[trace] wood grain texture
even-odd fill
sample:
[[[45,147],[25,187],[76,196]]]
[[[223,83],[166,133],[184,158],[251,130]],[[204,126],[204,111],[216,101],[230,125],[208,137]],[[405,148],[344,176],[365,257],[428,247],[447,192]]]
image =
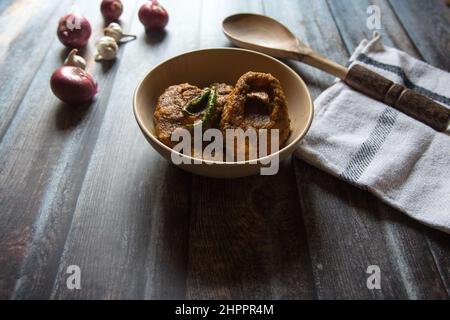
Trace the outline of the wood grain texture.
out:
[[[187,286],[187,297],[196,299],[209,298],[265,299],[272,298],[313,298],[314,294],[310,271],[304,228],[301,221],[292,168],[284,166],[280,174],[270,178],[260,176],[232,181],[223,181],[194,176],[192,186],[192,199],[189,258]],[[262,3],[257,1],[222,3],[217,7],[212,1],[204,2],[201,18],[202,25],[212,26],[201,29],[199,47],[213,47],[230,45],[221,31],[221,22],[226,16],[240,12],[264,13]],[[209,14],[215,10],[221,14]]]
[[[309,299],[315,297],[307,246],[299,204],[296,199],[295,178],[291,167],[287,161],[282,167],[277,180],[265,177],[232,180],[194,179],[194,190],[191,219],[189,265],[187,298],[229,299]]]
[[[73,109],[59,102],[48,92],[50,99],[48,104],[50,113],[55,114],[49,126],[47,135],[34,139],[26,139],[30,143],[39,146],[38,150],[45,149],[45,145],[49,143],[53,144],[52,152],[47,155],[55,158],[53,166],[40,170],[40,174],[48,177],[41,187],[45,189],[42,202],[38,203],[37,212],[38,216],[33,226],[33,235],[27,250],[27,256],[20,270],[20,280],[16,284],[13,298],[37,298],[50,295],[57,270],[59,261],[73,216],[74,209],[77,203],[80,190],[89,161],[98,136],[100,127],[106,110],[103,106],[108,102],[118,65],[102,65],[94,63],[94,47],[90,46],[85,54],[88,64],[88,69],[92,70],[94,77],[98,82],[101,89],[96,99],[90,106],[80,109]],[[103,19],[99,16],[91,21],[94,27],[93,38],[98,38],[102,35]],[[87,12],[91,12],[97,9],[97,4],[90,1],[78,2],[78,8]],[[46,73],[44,77],[39,73],[35,76],[43,82],[50,77],[47,72],[52,69],[43,65],[42,70]],[[58,41],[52,51],[66,53]],[[38,113],[43,111],[35,104],[31,103],[31,107]],[[34,157],[21,150],[18,156],[25,157]],[[132,12],[128,9],[123,16],[130,18]],[[51,140],[56,136],[65,137],[56,142]],[[15,133],[28,130],[28,126],[24,126]],[[44,117],[41,122],[49,122]],[[26,119],[31,124],[33,119]],[[34,135],[40,130],[33,130]],[[45,159],[46,155],[40,155]]]
[[[398,1],[390,1],[391,5],[396,14],[399,18],[405,31],[410,35],[411,40],[418,49],[418,58],[422,59],[436,67],[449,71],[450,58],[448,54],[450,42],[449,36],[450,22],[450,7],[444,7],[438,0],[434,0],[429,2],[424,3],[417,1],[409,3]],[[442,284],[445,286],[448,296],[450,296],[450,259],[448,254],[444,254],[450,250],[450,241],[449,237],[443,237],[431,230],[427,230],[428,236],[427,243],[433,256],[434,261],[441,276]],[[424,40],[421,42],[422,36]],[[415,13],[413,18],[412,13]]]
[[[424,298],[445,297],[443,285],[442,274],[438,270],[439,263],[435,264],[433,259],[434,253],[432,248],[423,245],[424,241],[427,237],[428,232],[432,233],[436,231],[426,229],[412,230],[408,226],[410,221],[395,210],[381,205],[382,210],[378,209],[382,213],[381,217],[381,221],[385,226],[386,239],[390,254],[394,259],[398,258],[398,264],[402,261],[414,261],[414,254],[410,254],[418,250],[413,244],[419,244],[422,249],[421,253],[426,254],[427,259],[431,264],[427,263],[411,266],[404,264],[400,274],[408,297],[413,298]],[[353,1],[351,6],[340,6],[334,1],[328,1],[331,10],[334,18],[338,26],[343,40],[350,52],[354,49],[359,42],[355,42],[355,39],[358,35],[358,30],[363,33],[360,38],[364,35],[370,37],[365,28],[360,27],[365,25],[366,16],[362,14],[369,4],[374,4],[380,7],[382,14],[382,30],[378,30],[383,34],[383,41],[387,44],[397,47],[414,56],[421,58],[421,54],[409,40],[408,35],[405,30],[405,26],[398,22],[396,15],[387,2],[383,1],[363,2],[365,1]],[[415,278],[417,282],[423,278],[424,273],[433,280],[434,284],[429,286],[420,288],[410,284],[415,282],[410,280]],[[398,216],[402,223],[396,224],[389,224],[384,221]],[[349,8],[360,12],[359,16],[356,12],[348,12]],[[353,19],[344,18],[344,15],[350,15]],[[441,288],[436,290],[435,285]],[[432,64],[436,61],[428,61]]]
[[[43,84],[47,85],[51,74],[61,63],[61,48],[54,37],[47,37],[51,39],[51,51],[47,47],[45,39],[39,52],[35,47],[39,48],[38,42],[33,42],[33,26],[47,27],[46,21],[39,14],[47,15],[55,10],[44,5],[45,12],[41,13],[37,12],[38,17],[31,19],[35,25],[23,24],[28,33],[18,32],[26,36],[22,39],[29,42],[21,42],[19,37],[9,45],[8,53],[2,64],[5,73],[1,73],[5,80],[6,85],[2,85],[2,98],[13,104],[6,104],[4,111],[13,106],[18,110],[14,112],[14,118],[10,119],[7,113],[2,119],[2,124],[7,123],[9,130],[2,136],[0,155],[0,177],[2,189],[1,196],[3,222],[0,227],[0,233],[2,238],[1,255],[3,270],[10,270],[6,277],[1,279],[1,296],[6,297],[11,292],[23,259],[27,253],[29,243],[39,227],[42,214],[41,207],[48,205],[45,190],[52,185],[48,183],[52,176],[62,173],[55,169],[58,163],[58,156],[63,150],[63,143],[68,141],[68,136],[59,125],[59,118],[65,111],[55,108],[56,100],[48,89],[43,89]],[[23,67],[17,73],[20,84],[15,80],[16,72],[11,61],[15,57],[25,60]],[[68,115],[71,122],[77,120],[77,112]],[[30,54],[33,54],[29,65],[25,57]],[[26,93],[22,91],[22,83],[27,86]],[[40,57],[42,63],[32,60],[35,57]],[[15,92],[19,94],[12,99],[8,98]],[[60,168],[64,168],[67,163],[63,160]],[[51,29],[53,34],[56,21]],[[11,6],[23,5],[15,3]],[[10,83],[14,86],[9,88]],[[10,13],[15,14],[15,10]],[[60,13],[64,12],[61,8]]]
[[[444,292],[441,284],[440,289],[435,290],[435,283],[440,284],[441,280],[435,266],[426,263],[412,267],[405,263],[400,273],[396,265],[409,257],[400,258],[399,255],[406,255],[398,248],[400,243],[409,248],[407,252],[413,252],[418,249],[408,243],[421,243],[421,240],[413,241],[416,237],[423,240],[423,235],[416,235],[415,231],[406,230],[400,227],[384,226],[387,217],[399,216],[404,220],[409,220],[395,210],[376,202],[367,194],[350,187],[342,188],[339,181],[325,184],[327,189],[314,185],[320,181],[307,175],[308,179],[299,179],[301,202],[305,212],[308,212],[305,222],[307,229],[314,275],[319,283],[328,283],[334,281],[343,284],[334,287],[324,286],[318,290],[318,297],[329,298],[337,297],[346,298],[357,296],[364,298],[387,298],[446,297],[435,292]],[[345,5],[338,1],[328,1],[329,8],[347,50],[347,57],[366,35],[366,9],[372,3],[361,1],[347,1]],[[379,265],[385,274],[389,274],[390,279],[381,292],[367,290],[361,280],[348,275],[361,274],[361,269],[371,264]],[[384,38],[388,43],[405,43],[407,39],[389,6],[384,2],[378,1],[377,4],[382,8],[383,20],[388,22],[387,30],[383,30]],[[419,273],[425,273],[432,278],[434,283],[426,287],[419,282],[410,281]],[[331,36],[333,29],[322,32],[331,38],[318,37],[317,43],[326,39],[331,42],[336,38]],[[299,175],[309,174],[304,165],[295,165]],[[347,239],[339,250],[335,250],[336,240],[343,237]],[[420,246],[427,253],[428,261],[432,261],[432,256],[427,247]],[[397,239],[399,233],[412,240]],[[336,227],[335,223],[336,216],[343,220]],[[413,47],[406,42],[403,49],[407,50]],[[323,261],[330,263],[328,268],[323,268]],[[381,235],[374,242],[372,238]],[[315,48],[315,43],[310,43],[311,47]],[[327,56],[328,52],[319,51]],[[310,182],[305,186],[302,181]],[[335,273],[336,268],[342,272]],[[304,195],[310,193],[309,197]],[[379,217],[381,211],[383,216]]]
[[[374,242],[368,229],[378,228],[380,223],[366,211],[370,210],[369,202],[363,198],[364,192],[356,193],[348,188],[342,189],[344,183],[326,175],[322,174],[327,178],[327,182],[321,182],[316,170],[300,161],[294,160],[296,178],[303,217],[305,223],[315,285],[318,298],[328,299],[358,297],[367,299],[391,296],[402,297],[404,293],[400,279],[394,273],[383,287],[383,293],[368,290],[364,282],[367,265],[378,264],[386,273],[391,274],[394,267],[392,263],[381,254],[385,249],[385,244],[380,237]],[[336,61],[343,63],[348,59],[348,51],[340,39],[339,31],[326,3],[303,1],[290,10],[291,14],[279,14],[275,17],[286,24],[301,39],[320,53],[330,57]],[[308,83],[319,83],[318,93],[333,83],[333,79],[315,70],[312,79],[308,79]],[[272,6],[268,13],[277,12],[277,6]],[[355,203],[347,203],[347,199],[351,199]],[[266,7],[272,2],[268,1]],[[328,285],[335,282],[334,286]]]
[[[372,3],[381,7],[384,41],[444,69],[450,64],[446,49],[445,12],[421,1],[349,0],[309,1],[280,1],[162,0],[171,16],[166,33],[146,35],[136,16],[140,0],[127,0],[121,22],[126,33],[138,35],[138,39],[121,47],[117,62],[101,64],[94,62],[94,41],[101,36],[103,24],[96,1],[76,0],[77,6],[91,21],[93,28],[92,41],[84,53],[89,69],[99,83],[100,91],[90,107],[74,109],[61,104],[49,91],[48,80],[67,53],[55,36],[56,21],[75,1],[0,1],[0,224],[0,298],[27,299],[157,299],[210,298],[313,299],[450,298],[450,236],[421,225],[382,203],[373,196],[296,159],[283,162],[279,174],[273,177],[253,177],[235,180],[217,180],[194,176],[178,169],[160,157],[149,146],[140,132],[132,114],[131,102],[135,85],[153,66],[172,56],[195,48],[230,46],[220,29],[224,16],[240,12],[264,13],[279,20],[314,49],[337,62],[344,64],[361,39],[372,35],[365,25],[367,7]],[[333,83],[334,78],[298,62],[284,61],[304,78],[314,97]],[[371,291],[366,288],[366,268],[373,263],[382,269],[382,290]],[[80,266],[82,273],[81,290],[68,290],[66,268],[73,264]],[[423,23],[428,14],[438,14],[436,26],[431,20]]]
[[[67,1],[56,2],[48,1],[39,5],[37,1],[15,1],[5,8],[1,14],[0,19],[0,30],[2,30],[0,38],[0,86],[2,90],[0,97],[0,116],[2,120],[0,123],[0,141],[2,140],[16,113],[35,76],[38,69],[43,62],[51,46],[57,40],[52,36],[48,36],[54,34],[56,29],[57,17],[64,13],[64,7],[71,3]],[[42,17],[54,16],[50,23],[46,24]],[[36,15],[25,14],[23,13],[34,11]],[[41,32],[35,32],[38,25]]]
[[[443,3],[444,2],[439,0],[421,1],[391,0],[390,3],[396,14],[409,36],[411,41],[420,52],[423,59],[431,64],[450,72],[450,60],[449,56],[450,48],[450,8]]]
[[[144,77],[147,72],[162,59],[179,53],[180,47],[186,41],[189,45],[191,38],[178,35],[170,26],[162,42],[146,37],[142,26],[137,19],[132,19],[128,31],[139,36],[138,40],[124,47],[123,55],[118,66],[118,81],[112,89],[105,116],[81,191],[62,257],[56,283],[51,296],[58,299],[78,298],[125,299],[150,298],[184,298],[190,195],[189,190],[190,176],[165,161],[152,151],[139,131],[132,114],[131,103],[134,88],[123,89],[123,84],[132,83]],[[77,263],[86,274],[83,281],[88,290],[70,291],[65,286],[66,266]],[[172,26],[187,24],[190,17],[185,14],[187,3],[178,10],[174,9],[175,2],[167,3],[167,7],[172,13]],[[188,33],[196,30],[185,29]],[[169,41],[175,37],[178,41]]]

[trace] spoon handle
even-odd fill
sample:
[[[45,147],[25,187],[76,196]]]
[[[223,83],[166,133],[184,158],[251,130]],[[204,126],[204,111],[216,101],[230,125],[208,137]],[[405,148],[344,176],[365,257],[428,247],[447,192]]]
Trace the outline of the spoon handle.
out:
[[[297,53],[296,57],[299,61],[317,68],[336,77],[344,80],[348,72],[347,68],[333,61],[328,59],[314,51],[306,47],[299,50],[295,53]]]
[[[320,69],[341,79],[352,88],[372,98],[382,102],[429,126],[438,131],[446,131],[450,123],[450,110],[442,105],[425,96],[396,83],[365,67],[357,64],[349,69],[326,58],[311,50],[304,49],[298,52],[296,58],[305,63]]]
[[[449,109],[427,97],[392,81],[374,72],[363,66],[357,64],[350,68],[344,80],[348,85],[370,97],[393,107],[411,117],[429,126],[438,131],[445,131],[450,123],[450,109]]]

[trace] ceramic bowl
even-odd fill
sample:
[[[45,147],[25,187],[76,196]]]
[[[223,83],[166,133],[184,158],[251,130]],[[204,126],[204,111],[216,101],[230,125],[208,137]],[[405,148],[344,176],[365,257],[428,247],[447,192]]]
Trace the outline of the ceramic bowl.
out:
[[[193,158],[183,155],[186,163],[178,165],[183,169],[198,175],[219,178],[234,178],[260,174],[261,166],[268,166],[261,164],[277,158],[281,161],[291,155],[299,142],[309,129],[313,116],[313,104],[307,87],[299,75],[282,62],[264,54],[248,50],[233,48],[212,48],[188,52],[169,59],[161,63],[151,70],[138,85],[135,92],[133,101],[135,118],[143,134],[152,147],[170,162],[173,150],[160,142],[155,135],[153,116],[158,98],[167,87],[185,82],[201,87],[205,87],[214,82],[220,82],[234,85],[240,76],[249,71],[270,73],[279,79],[288,101],[289,114],[291,121],[291,134],[286,144],[278,151],[266,157],[258,159],[256,164],[249,161],[236,162],[214,161],[197,159],[200,164],[194,162]]]

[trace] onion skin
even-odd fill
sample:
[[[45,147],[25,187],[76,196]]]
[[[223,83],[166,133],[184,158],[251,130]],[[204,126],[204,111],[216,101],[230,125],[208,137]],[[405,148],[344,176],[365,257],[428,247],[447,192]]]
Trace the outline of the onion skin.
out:
[[[163,30],[168,23],[169,17],[167,12],[164,7],[162,7],[156,0],[152,0],[144,4],[140,8],[138,15],[141,22],[148,31],[159,30]]]
[[[87,43],[89,39],[92,32],[91,26],[88,20],[84,17],[76,13],[69,13],[61,18],[58,23],[57,34],[59,39],[66,47],[73,48],[80,48],[84,47]]]
[[[100,9],[103,16],[107,21],[117,21],[121,15],[123,11],[123,5],[121,1],[119,0],[103,0],[101,4],[101,5]]]
[[[85,103],[92,100],[98,90],[98,86],[91,75],[79,67],[67,66],[62,66],[54,72],[50,80],[51,88],[56,97],[65,102],[72,105]]]

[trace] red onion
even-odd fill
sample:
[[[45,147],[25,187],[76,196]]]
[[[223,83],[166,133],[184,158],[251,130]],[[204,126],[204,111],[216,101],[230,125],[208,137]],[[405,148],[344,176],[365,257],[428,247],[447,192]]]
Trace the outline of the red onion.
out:
[[[138,14],[141,22],[147,30],[162,30],[167,25],[169,18],[167,11],[159,4],[157,0],[152,0],[144,4],[141,7]]]
[[[91,75],[79,67],[67,66],[62,66],[54,72],[51,78],[51,88],[54,94],[61,100],[69,104],[81,104],[89,101],[94,97],[97,92],[98,88],[97,84]]]
[[[58,25],[57,34],[60,41],[66,46],[72,48],[79,48],[84,47],[87,43],[91,34],[91,26],[88,20],[84,17],[76,13],[69,13],[60,19]]]
[[[100,9],[102,14],[105,19],[109,21],[117,21],[123,11],[123,6],[121,1],[119,0],[103,0]]]

